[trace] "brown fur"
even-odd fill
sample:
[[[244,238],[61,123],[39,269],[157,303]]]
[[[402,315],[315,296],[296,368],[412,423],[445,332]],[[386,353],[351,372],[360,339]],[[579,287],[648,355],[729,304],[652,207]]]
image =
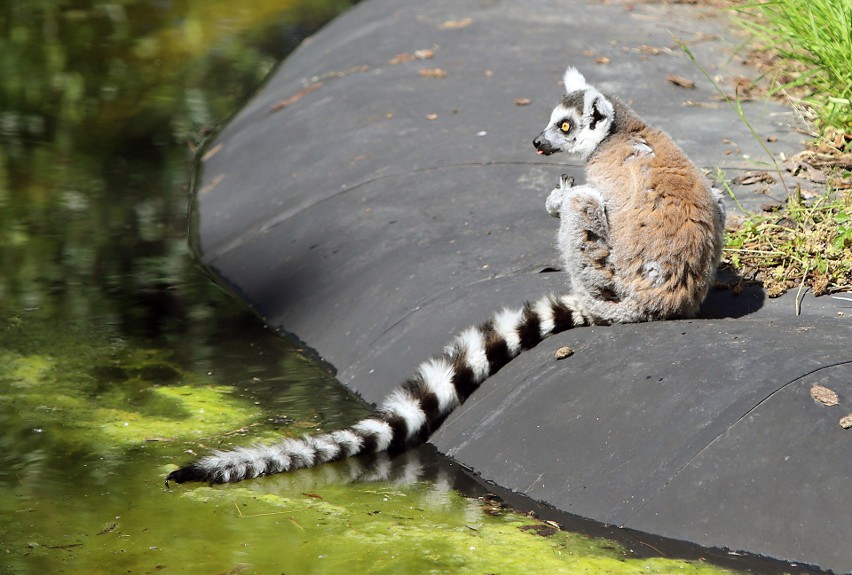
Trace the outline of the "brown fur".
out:
[[[632,283],[631,290],[641,306],[658,310],[659,318],[692,316],[696,313],[710,286],[717,262],[717,246],[721,245],[715,220],[715,202],[705,177],[666,133],[644,124],[633,115],[628,121],[619,123],[624,130],[608,137],[589,161],[587,175],[589,183],[606,193],[611,249],[610,262],[624,282]],[[643,262],[654,261],[659,264],[663,281],[656,285],[642,269]],[[654,154],[636,154],[636,144],[648,146]],[[618,105],[615,113],[625,113],[626,109]]]

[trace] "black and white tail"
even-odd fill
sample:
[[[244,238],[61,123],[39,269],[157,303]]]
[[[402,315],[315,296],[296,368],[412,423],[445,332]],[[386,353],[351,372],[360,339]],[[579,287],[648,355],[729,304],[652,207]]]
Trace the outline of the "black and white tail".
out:
[[[480,327],[471,327],[461,333],[440,355],[420,364],[415,375],[392,392],[372,415],[348,428],[324,434],[285,439],[274,444],[239,448],[232,451],[217,451],[169,474],[165,482],[205,481],[211,483],[224,483],[314,466],[360,454],[400,450],[407,446],[424,441],[454,409],[466,400],[481,383],[524,350],[532,348],[548,336],[575,327],[589,325],[593,322],[575,296],[546,296],[517,310],[504,309]]]

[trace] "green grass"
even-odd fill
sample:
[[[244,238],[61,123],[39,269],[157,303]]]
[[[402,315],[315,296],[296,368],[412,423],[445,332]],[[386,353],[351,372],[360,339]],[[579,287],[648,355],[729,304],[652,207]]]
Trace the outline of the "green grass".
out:
[[[746,217],[737,227],[726,230],[725,262],[733,267],[742,278],[760,280],[769,297],[778,297],[791,288],[810,288],[815,296],[852,290],[852,191],[847,184],[851,175],[844,152],[852,151],[852,0],[814,0],[808,3],[797,0],[775,0],[733,8],[749,17],[739,21],[753,33],[756,41],[763,48],[770,45],[775,54],[767,57],[775,68],[782,69],[788,77],[795,73],[797,78],[780,87],[789,88],[793,84],[810,93],[804,102],[816,112],[824,138],[810,147],[826,159],[823,167],[830,180],[819,195],[804,197],[800,187],[787,188],[781,166],[747,118],[737,93],[732,100],[699,62],[687,46],[678,42],[687,55],[737,114],[770,159],[784,188],[786,200],[776,212],[752,213],[744,209],[727,183],[723,172],[718,169],[715,179],[724,187]]]
[[[792,78],[778,89],[800,87],[806,90],[804,101],[816,114],[820,130],[848,133],[852,124],[852,0],[772,0],[738,6],[733,9],[746,17],[738,20],[754,37],[757,42],[780,54],[782,68],[785,61],[799,63],[786,70]],[[846,142],[845,147],[849,149],[852,143]]]
[[[852,290],[852,199],[852,191],[835,192],[830,191],[808,200],[797,190],[778,211],[760,214],[752,214],[735,230],[728,230],[726,238],[725,258],[742,276],[759,278],[770,297],[781,295],[790,288],[809,286],[816,295]]]

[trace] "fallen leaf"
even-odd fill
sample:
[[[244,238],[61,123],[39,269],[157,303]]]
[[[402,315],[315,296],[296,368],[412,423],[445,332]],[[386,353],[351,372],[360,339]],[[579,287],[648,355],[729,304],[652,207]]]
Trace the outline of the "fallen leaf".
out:
[[[852,428],[852,414],[850,414],[845,416],[839,420],[839,425],[844,429],[848,429]]]
[[[439,27],[441,29],[457,29],[466,27],[473,23],[473,18],[464,18],[463,19],[451,21],[446,21],[442,23]]]
[[[759,183],[765,183],[774,184],[776,181],[774,177],[767,172],[760,172],[736,177],[731,180],[731,183],[737,185],[753,185]]]
[[[611,62],[610,58],[603,56],[601,56],[597,58],[596,57],[595,62],[598,64],[608,64]]]
[[[428,114],[424,117],[428,120],[433,121],[438,119],[438,114],[430,113],[432,114]]]
[[[666,78],[669,82],[677,86],[687,89],[695,89],[695,82],[685,77],[673,74],[669,74]]]
[[[323,86],[323,82],[315,82],[297,92],[288,98],[280,101],[270,107],[270,111],[277,111],[294,104],[307,95]]]
[[[225,177],[225,174],[219,174],[214,177],[210,183],[199,189],[198,194],[200,197],[208,193],[221,183]]]
[[[368,65],[356,65],[342,71],[337,71],[333,70],[311,77],[310,81],[315,83],[325,79],[334,78],[342,78],[354,73],[362,73],[368,71],[371,67]]]
[[[388,65],[396,65],[407,62],[415,60],[415,55],[408,53],[400,53],[395,56],[390,60],[388,61]]]
[[[416,60],[425,60],[433,58],[434,54],[434,50],[430,49],[423,49],[419,50],[416,50],[412,53],[402,53],[398,54],[388,61],[388,65],[395,65]]]
[[[561,360],[569,357],[574,354],[574,350],[568,346],[557,349],[554,355],[557,360]]]
[[[447,72],[440,68],[426,68],[418,70],[418,74],[422,77],[429,78],[441,78],[446,76]]]
[[[220,142],[206,152],[201,159],[203,163],[207,161],[218,153],[223,148],[223,144]]]
[[[115,530],[118,526],[118,522],[112,522],[108,524],[107,524],[102,530],[97,533],[97,535],[101,535],[109,533]]]
[[[303,492],[302,495],[303,495],[310,498],[317,499],[323,499],[322,496],[318,495],[319,494]]]
[[[531,100],[527,98],[516,98],[514,102],[516,106],[526,106],[530,104]]]
[[[643,44],[638,47],[638,50],[642,53],[652,55],[658,55],[662,53],[670,53],[673,51],[669,48],[665,47],[659,47]]]
[[[827,406],[833,406],[839,404],[839,399],[837,393],[826,387],[818,385],[813,385],[810,391],[810,394],[813,399]]]

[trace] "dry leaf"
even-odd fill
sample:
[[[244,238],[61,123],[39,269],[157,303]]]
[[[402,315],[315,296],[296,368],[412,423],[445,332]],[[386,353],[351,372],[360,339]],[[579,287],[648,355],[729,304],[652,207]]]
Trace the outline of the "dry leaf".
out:
[[[671,49],[667,47],[658,47],[645,44],[641,44],[638,48],[641,53],[652,55],[658,55],[662,53],[672,53]]]
[[[687,89],[695,89],[695,82],[685,77],[673,74],[669,74],[666,79],[671,83],[677,86]]]
[[[430,49],[422,49],[420,50],[416,50],[412,53],[402,53],[397,55],[388,62],[389,65],[395,65],[416,60],[425,60],[433,58],[434,54],[434,50]]]
[[[839,404],[839,399],[837,393],[826,387],[818,385],[814,385],[810,390],[810,394],[813,399],[827,406],[833,406]]]
[[[362,73],[368,71],[371,67],[368,65],[357,65],[342,71],[337,71],[333,70],[311,77],[310,81],[315,83],[330,78],[342,78],[354,73]]]
[[[446,21],[442,23],[439,27],[441,29],[457,29],[466,27],[473,23],[473,18],[465,18],[460,20],[450,21]]]
[[[323,82],[315,82],[297,92],[288,98],[280,101],[270,107],[270,111],[277,111],[287,107],[295,103],[305,96],[318,89],[323,86]]]
[[[839,425],[844,429],[848,429],[852,428],[852,414],[850,414],[845,416],[839,420]]]
[[[429,78],[441,78],[446,76],[447,72],[440,68],[426,68],[418,70],[418,74],[422,77]]]
[[[558,361],[569,357],[574,354],[574,350],[572,348],[565,346],[567,347],[562,347],[556,350],[555,357]]]
[[[776,181],[774,177],[767,172],[760,172],[758,173],[735,177],[731,181],[731,183],[737,185],[753,185],[759,183],[763,183],[774,184]]]
[[[206,162],[220,151],[221,151],[224,145],[220,142],[206,152],[202,157],[202,162]]]
[[[609,64],[611,60],[608,57],[602,56],[595,58],[595,62],[598,64]]]
[[[516,98],[514,102],[516,106],[526,106],[530,104],[531,100],[527,98]]]
[[[424,117],[428,120],[433,121],[438,119],[438,114],[430,113],[432,114],[428,114]]]
[[[388,61],[388,65],[396,65],[417,59],[414,54],[406,53],[402,53],[398,54]]]

